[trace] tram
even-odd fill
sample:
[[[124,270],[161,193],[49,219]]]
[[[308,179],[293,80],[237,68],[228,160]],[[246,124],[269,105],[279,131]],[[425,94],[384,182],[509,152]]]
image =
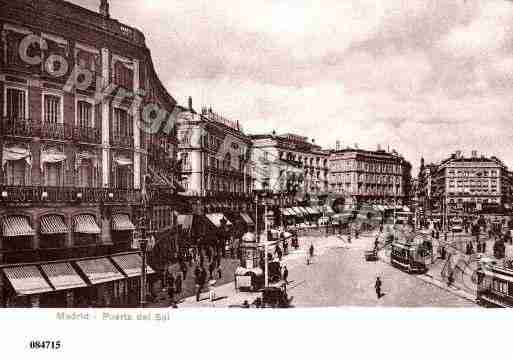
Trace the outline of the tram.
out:
[[[484,266],[477,270],[477,300],[478,304],[484,307],[501,308],[513,308],[513,269],[507,269],[503,267],[493,266]]]
[[[426,250],[422,244],[403,242],[393,242],[391,246],[391,264],[395,267],[399,268],[409,273],[423,273],[427,271],[427,267],[425,261],[427,253]]]

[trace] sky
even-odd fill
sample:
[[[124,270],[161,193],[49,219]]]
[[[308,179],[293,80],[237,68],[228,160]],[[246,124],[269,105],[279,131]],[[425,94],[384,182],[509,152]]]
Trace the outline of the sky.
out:
[[[111,17],[143,31],[160,79],[174,98],[184,106],[192,96],[194,108],[198,110],[204,105],[232,120],[239,120],[247,133],[293,133],[306,136],[327,148],[334,148],[337,140],[343,145],[373,150],[379,146],[397,150],[411,162],[416,172],[422,156],[428,162],[442,160],[458,149],[469,155],[471,150],[501,158],[508,166],[513,167],[513,132],[511,128],[513,112],[513,2],[505,0],[259,0],[110,0]],[[96,11],[101,0],[71,0],[77,4]]]

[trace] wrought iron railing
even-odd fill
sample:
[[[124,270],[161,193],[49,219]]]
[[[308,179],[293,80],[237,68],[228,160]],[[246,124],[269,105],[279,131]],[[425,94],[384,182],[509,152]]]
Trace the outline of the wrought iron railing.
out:
[[[112,146],[122,147],[129,148],[133,148],[134,146],[134,140],[133,136],[126,135],[117,133],[112,133],[111,135],[110,142]]]

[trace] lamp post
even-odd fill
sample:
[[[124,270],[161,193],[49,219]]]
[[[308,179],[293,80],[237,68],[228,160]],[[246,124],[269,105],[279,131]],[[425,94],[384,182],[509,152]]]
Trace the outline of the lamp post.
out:
[[[139,240],[139,244],[142,256],[141,280],[140,287],[140,307],[143,308],[146,306],[146,255],[148,240],[146,237],[146,231],[144,226],[142,229],[142,236]]]

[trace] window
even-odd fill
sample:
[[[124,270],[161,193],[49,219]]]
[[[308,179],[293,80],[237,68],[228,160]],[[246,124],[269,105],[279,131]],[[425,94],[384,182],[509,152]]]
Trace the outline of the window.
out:
[[[131,117],[128,114],[126,110],[119,108],[114,108],[114,132],[117,136],[124,137],[132,137],[133,130],[132,121]]]
[[[7,88],[6,93],[6,117],[9,119],[26,119],[26,108],[27,104],[26,97],[26,92],[23,90],[11,88]]]
[[[62,123],[61,109],[61,99],[59,96],[51,95],[44,95],[44,111],[43,118],[45,123],[49,123],[53,124]]]
[[[122,63],[123,62],[118,61],[114,66],[114,83],[127,89],[132,89],[133,87],[133,71]]]
[[[93,124],[93,106],[91,103],[84,101],[78,101],[77,104],[77,126],[81,127],[85,127],[89,128],[94,127]]]
[[[129,166],[117,166],[115,172],[115,178],[116,188],[123,189],[127,189],[132,188],[132,182],[133,176],[131,170]]]
[[[62,172],[63,166],[62,168],[62,163],[45,163],[44,170],[44,180],[45,186],[52,186],[56,187],[62,185],[62,178],[63,180]]]
[[[20,186],[27,185],[27,177],[28,171],[26,171],[27,165],[26,161],[23,158],[22,160],[12,161],[7,161],[5,169],[6,173],[6,179],[7,185],[16,186]]]
[[[94,187],[94,168],[92,162],[89,160],[82,160],[80,167],[78,169],[78,186],[84,188],[90,187]]]

